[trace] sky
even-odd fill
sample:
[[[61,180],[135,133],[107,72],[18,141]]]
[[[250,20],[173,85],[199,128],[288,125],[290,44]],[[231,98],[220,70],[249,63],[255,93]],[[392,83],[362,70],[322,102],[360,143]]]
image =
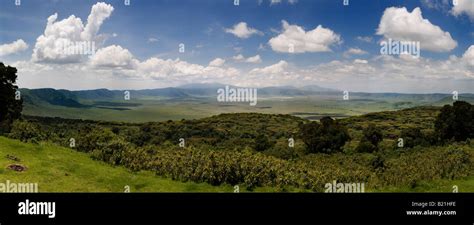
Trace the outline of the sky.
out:
[[[250,87],[315,85],[349,91],[373,92],[428,93],[474,92],[474,0],[378,0],[349,0],[347,5],[341,0],[133,0],[127,5],[125,0],[96,1],[88,0],[20,0],[20,4],[14,0],[0,0],[0,62],[18,68],[18,86],[25,88],[50,88],[77,90],[105,88],[112,89],[142,89],[168,87],[192,83],[219,83]],[[64,43],[88,43],[94,46],[94,51],[87,54],[68,53],[64,51]],[[381,52],[384,43],[411,43],[407,49],[396,52]],[[415,55],[417,43],[419,55]]]

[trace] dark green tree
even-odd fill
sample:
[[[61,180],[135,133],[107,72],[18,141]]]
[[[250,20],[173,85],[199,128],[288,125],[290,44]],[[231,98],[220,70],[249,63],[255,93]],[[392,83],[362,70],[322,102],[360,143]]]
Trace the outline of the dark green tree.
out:
[[[260,134],[256,136],[255,140],[254,149],[257,151],[261,152],[273,147],[274,145],[274,143],[270,141],[268,137],[267,136],[263,134]]]
[[[17,69],[10,66],[6,66],[0,61],[0,134],[10,131],[13,121],[21,116],[22,106],[22,102],[21,98],[17,100],[16,98],[16,93],[19,87],[15,85],[17,77]]]
[[[419,128],[406,128],[401,131],[401,137],[403,140],[403,147],[409,148],[413,148],[415,146],[421,145],[425,146],[429,145],[429,143],[426,139],[426,137]]]
[[[319,123],[314,121],[309,123],[303,124],[300,127],[300,134],[302,139],[306,146],[307,153],[329,153],[340,152],[345,143],[350,140],[350,137],[347,128],[340,124],[336,121],[329,117],[322,117]]]
[[[474,106],[464,101],[457,101],[453,103],[453,106],[447,105],[443,106],[443,107],[435,122],[435,130],[436,134],[441,141],[449,140],[462,141],[474,137]]]
[[[370,152],[368,153],[374,152],[379,150],[378,145],[383,139],[382,131],[373,124],[370,124],[363,132],[363,136],[357,148],[356,149],[357,152]]]

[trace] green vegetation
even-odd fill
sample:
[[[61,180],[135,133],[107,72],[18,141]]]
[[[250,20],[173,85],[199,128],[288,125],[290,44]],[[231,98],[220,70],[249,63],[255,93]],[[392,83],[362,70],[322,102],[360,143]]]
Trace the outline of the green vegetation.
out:
[[[388,191],[406,187],[421,191],[419,185],[429,186],[430,182],[445,182],[465,179],[473,176],[474,145],[472,140],[457,142],[449,141],[436,145],[430,142],[421,145],[416,141],[411,141],[409,137],[420,137],[417,132],[422,130],[427,138],[433,133],[434,124],[439,113],[439,107],[422,107],[398,111],[374,113],[358,117],[336,120],[325,118],[318,123],[287,115],[275,115],[248,113],[226,114],[202,119],[159,122],[137,123],[104,122],[37,117],[26,117],[22,123],[31,123],[31,127],[41,127],[32,132],[38,136],[24,135],[27,140],[45,140],[67,147],[70,143],[70,138],[75,138],[75,149],[88,154],[94,159],[114,165],[124,166],[132,171],[152,171],[159,176],[182,182],[207,183],[217,187],[239,185],[243,190],[288,191],[323,191],[324,184],[336,180],[340,182],[365,182],[367,191]],[[11,137],[22,137],[21,132],[24,126],[13,126]],[[406,138],[407,146],[394,148],[399,137]],[[295,138],[294,148],[289,146],[289,137]],[[370,144],[369,150],[361,149],[362,143]],[[179,144],[182,137],[185,141],[185,146],[181,148]]]
[[[233,187],[224,185],[222,186],[214,186],[207,184],[201,184],[189,182],[183,183],[164,178],[157,177],[153,172],[146,171],[138,172],[132,172],[122,167],[114,167],[103,162],[91,160],[88,154],[82,153],[69,149],[47,143],[33,144],[26,144],[18,141],[0,137],[0,182],[7,181],[21,183],[38,183],[39,192],[124,192],[126,185],[130,186],[130,192],[233,192]],[[11,164],[20,164],[27,167],[26,171],[20,172],[14,171],[6,168]],[[12,160],[6,157],[7,155],[16,157],[19,161]]]
[[[17,69],[13,67],[7,66],[0,62],[0,121],[0,134],[4,133],[9,131],[14,120],[20,117],[23,105],[23,102],[20,97],[19,93],[17,93],[18,88],[19,87],[15,85],[17,77]]]
[[[349,134],[346,127],[342,126],[336,121],[329,117],[323,117],[320,121],[320,123],[316,122],[312,122],[301,125],[301,138],[306,145],[306,149],[308,153],[329,153],[340,152],[342,147],[350,138]]]
[[[266,114],[276,109],[271,106],[262,106],[257,109],[267,113],[226,113],[199,119],[170,120],[159,122],[131,123],[29,116],[20,117],[21,101],[14,101],[16,69],[0,64],[2,96],[0,131],[5,136],[26,142],[22,144],[0,136],[0,154],[4,154],[6,158],[0,158],[0,178],[13,181],[39,182],[42,191],[113,191],[122,192],[126,184],[136,191],[232,191],[235,184],[247,191],[323,191],[325,184],[335,181],[346,183],[365,183],[366,191],[414,190],[419,191],[432,188],[434,184],[462,183],[471,191],[470,179],[474,176],[474,106],[462,100],[442,107],[423,106],[395,111],[386,111],[350,117],[365,112],[361,111],[337,111],[350,105],[354,109],[374,110],[369,104],[388,106],[387,110],[414,105],[413,100],[425,101],[432,98],[445,101],[445,95],[416,95],[380,94],[387,99],[381,102],[379,94],[355,93],[356,98],[349,101],[327,100],[336,96],[332,91],[319,101],[328,103],[323,108],[336,110],[308,113],[303,110],[295,113],[279,114]],[[113,118],[117,115],[136,116],[143,111],[135,109],[149,107],[148,101],[158,104],[155,98],[168,102],[172,107],[165,110],[186,107],[186,113],[168,111],[176,117],[199,118],[205,113],[213,114],[212,107],[226,110],[235,106],[214,103],[210,110],[198,111],[195,104],[209,105],[208,90],[166,88],[162,89],[132,91],[138,100],[134,102],[120,102],[121,91],[100,90],[75,92],[50,89],[24,90],[26,104],[48,114],[57,109],[60,115],[66,116],[80,112],[87,117],[99,111],[113,113],[107,116],[99,113],[95,116]],[[271,101],[272,95],[284,93],[292,97],[304,95],[312,92],[289,88],[264,88],[264,101]],[[328,114],[335,115],[338,119],[333,119]],[[306,118],[296,117],[288,114],[298,115]],[[292,104],[300,101],[291,99]],[[320,119],[312,122],[306,119]],[[190,104],[181,104],[187,100]]]

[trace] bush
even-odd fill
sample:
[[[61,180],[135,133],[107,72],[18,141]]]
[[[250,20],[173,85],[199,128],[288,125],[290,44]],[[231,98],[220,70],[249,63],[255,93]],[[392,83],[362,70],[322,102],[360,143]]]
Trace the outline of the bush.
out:
[[[271,148],[274,146],[274,142],[271,142],[266,135],[263,134],[259,134],[255,139],[254,148],[256,151],[261,152]]]
[[[93,127],[87,127],[78,134],[78,137],[72,137],[76,139],[76,147],[79,151],[86,152],[91,152],[95,150],[101,150],[106,147],[113,140],[119,136],[114,134],[111,130],[98,127]]]
[[[363,135],[362,139],[356,149],[357,152],[361,152],[370,153],[375,152],[379,150],[378,145],[383,139],[383,137],[382,133],[379,128],[372,124],[370,124],[367,128],[363,130]]]
[[[12,128],[8,136],[9,137],[15,139],[17,139],[23,142],[25,142],[38,143],[38,142],[46,139],[46,136],[43,134],[39,125],[25,121],[20,120],[17,120],[12,124]]]
[[[301,125],[300,130],[301,136],[306,146],[307,152],[312,153],[328,153],[341,152],[344,145],[350,138],[347,128],[340,124],[336,121],[329,117],[324,117],[320,119],[320,123],[314,122],[315,121]]]
[[[104,161],[109,163],[113,165],[118,165],[122,163],[122,158],[123,160],[124,153],[130,149],[130,145],[122,139],[120,138],[116,138],[111,141],[100,148],[97,148],[92,151],[91,156],[94,159]]]
[[[406,148],[412,148],[419,145],[424,146],[429,146],[429,142],[427,137],[423,134],[419,128],[406,128],[408,129],[403,129],[400,136],[403,140],[403,147]]]
[[[474,106],[466,102],[462,101],[457,101],[453,103],[453,106],[447,105],[443,106],[443,107],[435,122],[435,130],[440,140],[443,141],[454,139],[456,141],[464,141],[468,138],[474,138]]]
[[[369,141],[365,139],[364,139],[360,141],[358,146],[356,148],[356,152],[365,153],[371,153],[376,152],[378,151],[378,147]]]

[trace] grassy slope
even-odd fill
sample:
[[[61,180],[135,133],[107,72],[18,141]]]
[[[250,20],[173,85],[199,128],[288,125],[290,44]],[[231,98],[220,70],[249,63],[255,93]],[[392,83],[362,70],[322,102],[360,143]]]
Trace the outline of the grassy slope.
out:
[[[151,172],[143,172],[133,173],[121,167],[113,167],[102,162],[91,160],[87,154],[82,153],[50,144],[43,143],[39,145],[27,144],[14,140],[9,139],[4,137],[0,137],[0,182],[4,182],[8,180],[19,183],[28,182],[38,183],[40,192],[123,192],[125,185],[129,185],[132,192],[230,192],[234,189],[229,186],[221,186],[217,187],[206,184],[186,183],[174,181],[167,179],[158,177]],[[7,166],[16,162],[6,158],[6,154],[15,156],[21,159],[18,163],[29,167],[25,172],[17,172],[6,168]]]

